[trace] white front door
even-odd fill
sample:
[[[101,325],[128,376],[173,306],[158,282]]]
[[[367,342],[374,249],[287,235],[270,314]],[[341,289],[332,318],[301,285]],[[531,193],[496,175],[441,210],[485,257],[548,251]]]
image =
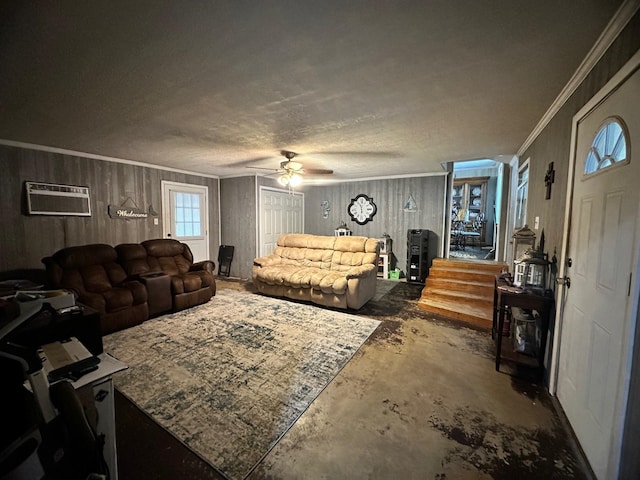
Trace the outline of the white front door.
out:
[[[162,181],[163,203],[163,233],[165,237],[175,239],[187,244],[191,249],[195,262],[209,259],[209,253],[208,198],[208,187],[202,186]]]
[[[566,290],[558,366],[558,398],[598,479],[616,478],[627,391],[634,323],[632,312],[635,307],[634,289],[639,241],[637,233],[640,183],[640,157],[630,155],[640,150],[640,72],[634,75],[578,121],[575,148],[575,177],[567,258],[571,258],[571,266],[566,269],[566,276],[570,277],[570,287]],[[597,133],[609,120],[621,119],[628,128],[629,138],[625,155],[631,161],[618,163],[590,174],[585,174],[585,164]],[[613,125],[602,139],[598,155],[621,151],[620,137]]]
[[[279,236],[284,233],[303,233],[303,224],[304,196],[300,193],[276,190],[260,187],[260,212],[259,216],[260,234],[260,241],[259,239],[260,250],[259,255],[261,256],[273,253]]]

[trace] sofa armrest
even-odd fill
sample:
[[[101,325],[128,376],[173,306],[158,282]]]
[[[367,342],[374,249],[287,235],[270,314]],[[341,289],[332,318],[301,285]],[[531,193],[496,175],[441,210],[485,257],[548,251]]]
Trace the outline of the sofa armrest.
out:
[[[252,265],[259,267],[263,267],[267,266],[281,263],[281,256],[271,254],[266,256],[255,258]]]
[[[195,263],[190,266],[189,271],[198,271],[202,270],[207,271],[212,274],[214,274],[213,273],[215,269],[215,263],[211,260],[204,260],[206,261],[197,262]]]
[[[377,268],[372,264],[366,264],[364,265],[356,266],[349,269],[346,273],[346,278],[349,279],[362,278],[370,276],[373,273],[377,275]]]
[[[82,295],[77,296],[78,302],[91,308],[97,311],[101,314],[106,314],[106,301],[103,295],[96,293],[87,292],[83,292]]]
[[[133,305],[136,305],[147,302],[148,298],[147,290],[143,282],[136,280],[126,280],[119,286],[123,288],[129,289],[133,297]]]

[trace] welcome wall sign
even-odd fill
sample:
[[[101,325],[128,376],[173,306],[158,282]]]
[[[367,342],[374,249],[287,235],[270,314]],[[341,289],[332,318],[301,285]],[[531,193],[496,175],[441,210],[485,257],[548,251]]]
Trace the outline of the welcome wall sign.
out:
[[[154,211],[152,205],[149,206],[148,210],[138,208],[134,201],[129,197],[120,206],[109,204],[108,207],[108,214],[111,218],[129,220],[144,219],[150,216],[157,216],[158,214]],[[133,204],[133,206],[128,206],[127,203]]]

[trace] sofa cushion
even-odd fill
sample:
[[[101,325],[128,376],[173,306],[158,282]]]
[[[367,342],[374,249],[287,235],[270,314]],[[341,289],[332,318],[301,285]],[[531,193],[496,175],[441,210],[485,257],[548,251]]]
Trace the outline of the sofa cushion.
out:
[[[78,269],[90,265],[98,265],[117,261],[117,253],[112,246],[104,244],[93,244],[89,245],[69,247],[60,250],[53,255],[53,258],[60,267],[66,270]]]
[[[129,244],[121,244],[116,246],[115,249],[117,253],[119,262],[124,268],[126,273],[130,278],[138,275],[143,275],[152,272],[151,268],[147,260],[147,252],[143,245],[131,243]]]
[[[109,278],[106,268],[102,265],[90,265],[81,268],[77,271],[82,278],[84,289],[90,292],[99,293],[106,291],[112,288],[112,284]]]
[[[60,278],[55,279],[54,284],[61,284],[78,292],[86,291],[96,293],[101,293],[122,282],[127,278],[126,272],[117,262],[117,252],[113,247],[103,244],[94,244],[82,246],[70,247],[60,250],[53,255],[49,266],[57,265],[61,274]]]
[[[335,244],[335,250],[333,253],[331,263],[331,269],[341,271],[345,271],[353,267],[368,264],[375,264],[376,260],[378,244],[377,239],[362,237],[354,237],[344,236],[342,237],[337,237]]]
[[[179,275],[187,273],[191,265],[191,263],[181,255],[173,257],[161,257],[157,258],[152,256],[149,257],[149,263],[154,270],[156,269],[170,275]]]
[[[257,274],[257,279],[271,285],[282,285],[295,288],[306,288],[320,290],[325,293],[344,294],[347,287],[347,278],[343,272],[313,267],[301,267],[295,264],[283,265],[264,267]]]
[[[175,294],[180,294],[194,292],[199,290],[204,287],[200,275],[189,273],[184,275],[180,274],[171,276],[171,280],[172,292]]]
[[[134,304],[132,292],[126,288],[119,288],[115,287],[104,292],[103,295],[106,303],[105,307],[106,313],[115,312],[129,307]]]
[[[283,234],[278,239],[277,244],[284,247],[307,248],[330,250],[334,250],[335,239],[339,237],[319,236],[308,234]]]
[[[371,238],[355,236],[341,236],[336,238],[334,248],[335,251],[352,252],[376,253],[380,240]]]
[[[185,254],[185,245],[174,239],[154,239],[141,242],[141,244],[146,250],[148,255],[159,257],[171,257]]]
[[[170,275],[182,274],[187,272],[193,263],[193,257],[191,251],[187,248],[185,244],[173,239],[154,239],[141,242],[141,244],[145,249],[149,257],[148,262],[153,271],[162,271]]]

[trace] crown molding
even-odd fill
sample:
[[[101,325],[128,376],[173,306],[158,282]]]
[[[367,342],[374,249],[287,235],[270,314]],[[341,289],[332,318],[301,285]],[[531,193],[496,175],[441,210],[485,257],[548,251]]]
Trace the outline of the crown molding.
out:
[[[520,148],[517,153],[519,157],[523,156],[526,151],[585,79],[635,14],[640,8],[640,0],[625,0],[614,15],[606,27],[573,75]]]
[[[90,159],[100,160],[109,162],[120,163],[148,168],[185,174],[214,179],[219,179],[219,176],[186,170],[176,169],[176,168],[160,166],[148,163],[95,154],[41,145],[0,139],[0,145],[34,150],[73,156]]]

